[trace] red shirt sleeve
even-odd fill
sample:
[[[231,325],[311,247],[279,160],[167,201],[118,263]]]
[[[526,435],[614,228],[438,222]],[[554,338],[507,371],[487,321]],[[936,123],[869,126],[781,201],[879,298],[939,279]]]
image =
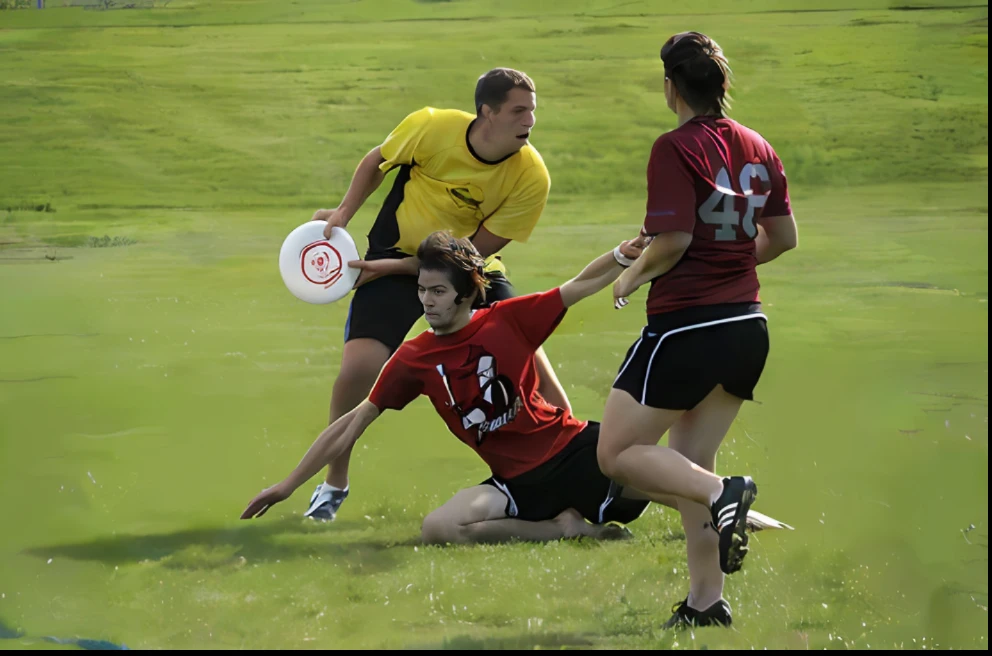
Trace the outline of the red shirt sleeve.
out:
[[[644,231],[650,235],[674,231],[693,233],[696,219],[696,200],[694,180],[673,139],[662,136],[654,143],[647,168],[647,204]]]
[[[559,325],[567,310],[558,287],[550,291],[513,298],[496,303],[492,311],[514,324],[530,346],[535,350],[541,346]]]
[[[762,211],[762,215],[769,217],[788,216],[792,213],[786,178],[783,165],[777,154],[773,153],[768,163],[768,168],[771,187],[768,199]]]
[[[407,350],[403,344],[394,354],[383,368],[369,396],[369,401],[381,411],[388,409],[401,410],[421,394],[423,387],[422,382],[416,375],[415,371],[402,360]]]

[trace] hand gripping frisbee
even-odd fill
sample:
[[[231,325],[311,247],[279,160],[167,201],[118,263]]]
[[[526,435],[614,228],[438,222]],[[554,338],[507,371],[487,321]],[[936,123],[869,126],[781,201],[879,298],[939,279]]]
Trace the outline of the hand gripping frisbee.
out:
[[[283,281],[291,293],[299,299],[312,304],[327,304],[342,299],[352,290],[361,270],[347,266],[348,261],[360,259],[355,243],[347,231],[339,227],[333,227],[330,239],[324,239],[323,232],[327,224],[323,221],[308,221],[291,232],[282,244],[279,259],[279,266]]]

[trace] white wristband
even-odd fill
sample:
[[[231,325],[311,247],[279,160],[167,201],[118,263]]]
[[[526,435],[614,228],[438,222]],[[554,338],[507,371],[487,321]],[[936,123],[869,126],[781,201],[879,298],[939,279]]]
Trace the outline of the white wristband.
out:
[[[619,244],[613,251],[614,257],[618,264],[625,268],[629,268],[633,264],[635,260],[628,258],[622,254],[620,250]]]

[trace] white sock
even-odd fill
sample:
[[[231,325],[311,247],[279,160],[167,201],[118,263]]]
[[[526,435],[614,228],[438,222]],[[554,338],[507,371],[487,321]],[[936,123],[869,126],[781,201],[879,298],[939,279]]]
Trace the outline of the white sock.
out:
[[[724,483],[721,479],[721,485],[718,491],[714,493],[711,497],[709,501],[709,506],[712,507],[717,501],[723,493],[724,487]]]
[[[343,492],[347,493],[350,486],[350,482],[343,490],[334,486],[324,482],[321,488],[321,493],[326,492]]]

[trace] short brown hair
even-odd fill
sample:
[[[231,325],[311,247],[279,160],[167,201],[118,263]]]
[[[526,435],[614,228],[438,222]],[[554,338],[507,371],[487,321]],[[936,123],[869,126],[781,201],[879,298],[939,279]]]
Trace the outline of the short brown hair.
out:
[[[485,291],[489,284],[484,274],[485,261],[468,238],[455,238],[449,231],[436,231],[423,240],[418,248],[419,269],[446,273],[457,293],[456,304],[478,291],[475,303],[479,304],[485,302]]]
[[[493,110],[498,112],[500,107],[507,98],[508,93],[514,88],[520,88],[532,92],[536,92],[534,82],[523,72],[507,68],[495,68],[482,75],[478,80],[475,92],[475,103],[478,117],[482,115],[482,105],[489,105]]]
[[[729,90],[731,86],[732,74],[728,61],[719,45],[712,39],[700,33],[691,31],[677,34],[668,39],[662,48],[660,56],[664,64],[665,75],[672,80],[681,96],[694,111],[701,113],[715,113],[725,117],[730,108]]]

